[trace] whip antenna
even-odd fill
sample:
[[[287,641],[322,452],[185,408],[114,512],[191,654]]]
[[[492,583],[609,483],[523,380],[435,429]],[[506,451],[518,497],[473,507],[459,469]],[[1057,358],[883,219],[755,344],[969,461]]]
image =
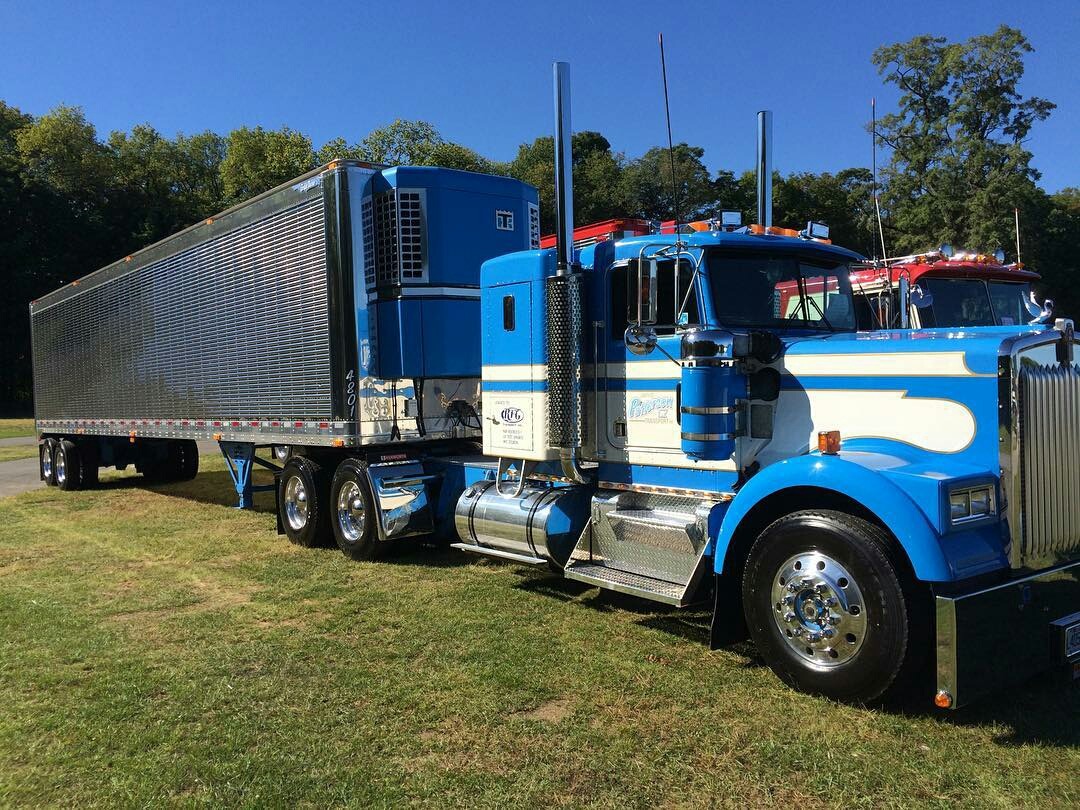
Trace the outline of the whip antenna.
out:
[[[877,173],[876,148],[876,98],[872,98],[872,183],[875,212],[882,252],[882,259],[887,268],[887,258],[879,200]],[[876,245],[874,251],[876,255]]]
[[[669,103],[668,88],[666,74],[666,63],[662,33],[659,33],[659,41],[665,110],[670,164],[672,180],[673,194],[672,202],[674,221],[674,229],[677,245],[680,241],[680,232],[679,227],[680,223],[678,201],[678,188],[676,178]]]
[[[1016,242],[1016,261],[1017,265],[1021,264],[1020,232],[1020,227],[1019,208],[1015,206],[1014,210]]]

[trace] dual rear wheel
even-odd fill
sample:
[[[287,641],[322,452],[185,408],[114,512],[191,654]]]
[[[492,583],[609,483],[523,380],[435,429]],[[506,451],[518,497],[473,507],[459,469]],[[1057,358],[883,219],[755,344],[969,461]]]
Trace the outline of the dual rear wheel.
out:
[[[360,459],[348,458],[341,461],[333,475],[314,458],[292,455],[285,464],[278,479],[278,507],[282,529],[291,542],[308,547],[327,545],[331,537],[345,555],[357,560],[372,560],[379,556],[387,545],[379,540],[374,505],[364,463]]]

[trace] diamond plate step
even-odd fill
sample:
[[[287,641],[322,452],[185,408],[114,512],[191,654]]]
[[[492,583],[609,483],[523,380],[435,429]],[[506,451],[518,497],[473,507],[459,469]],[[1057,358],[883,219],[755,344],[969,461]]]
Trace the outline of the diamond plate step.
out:
[[[683,584],[670,582],[624,571],[599,564],[578,562],[568,565],[564,571],[565,577],[600,587],[676,606],[685,606],[684,595],[687,587]]]

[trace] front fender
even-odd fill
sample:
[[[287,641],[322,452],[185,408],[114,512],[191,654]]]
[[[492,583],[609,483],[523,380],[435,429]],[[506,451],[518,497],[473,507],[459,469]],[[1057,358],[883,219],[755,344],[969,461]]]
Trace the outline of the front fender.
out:
[[[750,479],[739,491],[724,514],[715,542],[714,562],[716,573],[722,574],[731,542],[741,522],[754,507],[766,498],[787,489],[810,487],[831,491],[859,502],[889,528],[904,550],[918,579],[939,582],[952,580],[954,575],[942,548],[939,536],[914,501],[903,491],[879,472],[841,455],[821,455],[816,454],[795,457],[766,467]]]

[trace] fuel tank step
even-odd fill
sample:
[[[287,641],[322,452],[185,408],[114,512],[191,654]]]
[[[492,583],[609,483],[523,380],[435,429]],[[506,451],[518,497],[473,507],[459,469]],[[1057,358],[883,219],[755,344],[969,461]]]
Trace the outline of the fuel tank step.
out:
[[[451,544],[452,548],[484,556],[531,565],[545,565],[548,561],[544,558],[526,555],[488,547],[480,546],[463,542]]]
[[[598,563],[570,563],[563,572],[567,578],[587,583],[599,587],[676,606],[685,606],[684,595],[687,586],[683,583],[676,583],[616,569]]]

